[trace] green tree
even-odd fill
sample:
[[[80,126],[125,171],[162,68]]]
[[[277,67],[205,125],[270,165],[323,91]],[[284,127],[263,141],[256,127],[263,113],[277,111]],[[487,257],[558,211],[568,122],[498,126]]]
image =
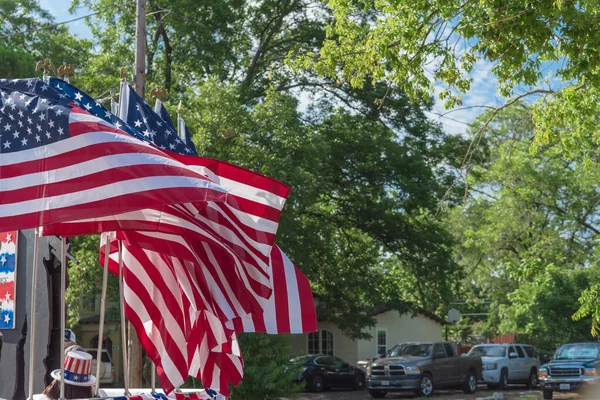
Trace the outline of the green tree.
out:
[[[450,229],[455,235],[457,261],[462,264],[467,272],[463,288],[468,297],[489,301],[487,324],[490,334],[504,332],[527,334],[537,342],[551,347],[566,341],[589,337],[590,318],[574,324],[572,317],[579,307],[578,298],[584,289],[597,280],[598,264],[595,256],[600,200],[595,168],[585,168],[582,159],[574,160],[565,156],[560,145],[550,145],[538,148],[535,153],[529,152],[533,142],[534,130],[530,107],[520,104],[502,112],[488,129],[472,166],[469,183],[470,195],[463,206],[455,208],[450,214]],[[478,123],[483,123],[489,117],[483,114]],[[480,128],[476,124],[473,133]]]
[[[62,63],[68,63],[78,66],[83,65],[91,50],[91,41],[77,38],[70,34],[67,27],[63,25],[57,25],[50,13],[42,8],[36,0],[19,0],[17,1],[0,1],[0,73],[3,78],[18,78],[34,76],[35,63],[41,58],[49,58],[54,62],[56,69]]]
[[[462,154],[467,147],[462,139],[445,135],[439,126],[427,119],[424,111],[433,106],[429,96],[413,103],[405,93],[377,83],[359,88],[307,71],[293,70],[284,64],[289,54],[301,54],[320,48],[332,13],[321,3],[295,0],[233,1],[152,0],[148,2],[148,85],[162,84],[170,91],[166,105],[171,108],[182,98],[185,108],[184,115],[201,155],[228,161],[281,180],[293,188],[282,216],[277,242],[309,279],[319,299],[320,314],[336,323],[351,337],[363,337],[363,327],[373,323],[367,312],[381,304],[392,304],[404,310],[421,306],[437,312],[445,312],[462,270],[451,258],[452,238],[436,215],[453,179]],[[90,20],[97,52],[76,77],[76,83],[97,97],[118,87],[117,68],[133,64],[134,6],[129,1],[116,8],[112,0],[75,0],[72,7],[86,5],[99,14]]]
[[[239,338],[244,358],[244,380],[236,387],[232,387],[231,400],[243,399],[254,400],[278,400],[301,389],[303,386],[292,382],[301,373],[301,367],[290,362],[289,352],[290,354],[289,335],[241,334]]]

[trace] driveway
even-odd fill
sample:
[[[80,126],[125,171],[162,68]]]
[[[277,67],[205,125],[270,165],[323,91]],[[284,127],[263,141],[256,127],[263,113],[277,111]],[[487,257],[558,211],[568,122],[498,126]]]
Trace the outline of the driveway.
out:
[[[373,400],[366,390],[362,391],[352,391],[342,390],[336,391],[332,390],[327,392],[317,393],[312,393],[304,392],[299,394],[298,400]],[[486,387],[480,387],[480,391],[472,395],[466,395],[459,391],[445,391],[437,390],[431,400],[475,400],[479,398],[485,398],[493,395],[493,392],[484,390]],[[538,400],[542,399],[540,391],[527,391],[523,388],[516,387],[507,391],[503,392],[506,400]],[[593,397],[585,397],[574,394],[564,394],[556,393],[553,399],[562,400],[570,399],[585,400],[598,399],[597,395]],[[384,399],[418,399],[415,395],[411,393],[389,393]]]

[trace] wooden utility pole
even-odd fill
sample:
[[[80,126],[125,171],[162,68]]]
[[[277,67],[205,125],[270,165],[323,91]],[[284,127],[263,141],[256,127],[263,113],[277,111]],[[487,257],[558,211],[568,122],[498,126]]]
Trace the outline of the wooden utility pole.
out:
[[[137,0],[136,17],[136,41],[135,64],[135,91],[143,98],[145,97],[146,69],[145,61],[146,53],[146,0]]]
[[[136,40],[135,63],[135,71],[134,80],[136,92],[143,98],[145,97],[146,69],[145,63],[146,43],[146,0],[137,0],[136,15]],[[143,360],[143,351],[139,340],[131,323],[129,323],[128,357],[129,375],[130,380],[129,387],[135,388],[139,388],[143,387],[142,382]]]

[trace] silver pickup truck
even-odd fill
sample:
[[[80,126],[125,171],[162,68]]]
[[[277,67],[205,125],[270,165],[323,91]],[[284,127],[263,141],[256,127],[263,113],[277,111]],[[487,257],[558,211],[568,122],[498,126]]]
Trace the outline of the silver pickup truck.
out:
[[[413,342],[394,346],[383,359],[376,360],[367,367],[366,386],[371,396],[375,398],[384,398],[388,392],[413,391],[420,396],[431,396],[436,388],[459,388],[468,394],[476,392],[478,381],[482,380],[482,362],[480,357],[458,357],[451,343],[447,342]]]
[[[576,343],[561,346],[556,352],[552,360],[539,368],[539,380],[543,393],[543,399],[553,399],[553,392],[566,392],[592,390],[592,385],[596,385],[599,381],[600,369],[600,343]]]

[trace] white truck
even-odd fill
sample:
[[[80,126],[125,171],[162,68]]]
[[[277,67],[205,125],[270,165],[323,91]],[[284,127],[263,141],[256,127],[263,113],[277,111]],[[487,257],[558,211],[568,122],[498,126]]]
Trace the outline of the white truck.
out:
[[[504,389],[510,384],[525,384],[530,390],[538,386],[538,371],[540,366],[540,362],[535,350],[532,346],[523,344],[483,344],[475,346],[469,351],[468,355],[473,356],[480,356],[483,364],[483,379],[490,389]]]

